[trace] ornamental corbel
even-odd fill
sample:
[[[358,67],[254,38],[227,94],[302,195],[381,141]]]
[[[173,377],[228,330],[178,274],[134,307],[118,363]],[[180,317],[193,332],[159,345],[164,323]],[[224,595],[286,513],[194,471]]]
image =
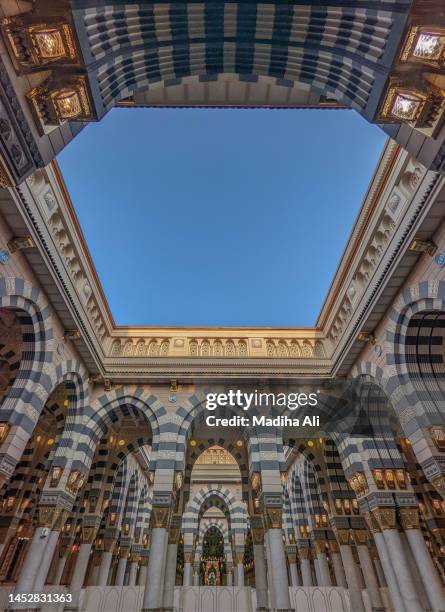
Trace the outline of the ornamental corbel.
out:
[[[396,513],[395,508],[386,508],[378,507],[371,510],[372,514],[376,520],[381,531],[388,529],[396,529]]]
[[[420,522],[418,509],[416,508],[405,507],[399,509],[399,517],[401,526],[404,530],[413,529],[420,529]]]

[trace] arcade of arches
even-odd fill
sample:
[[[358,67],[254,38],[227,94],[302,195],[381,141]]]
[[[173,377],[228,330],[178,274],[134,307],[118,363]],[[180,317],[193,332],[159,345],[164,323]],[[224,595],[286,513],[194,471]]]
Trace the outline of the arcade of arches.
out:
[[[255,611],[445,611],[445,537],[445,19],[442,0],[316,0],[304,2],[119,2],[112,0],[1,0],[0,94],[0,609],[118,611],[125,610],[203,612]],[[389,136],[314,328],[186,328],[120,327],[114,323],[54,156],[90,121],[99,119],[116,104],[127,106],[225,106],[348,107],[383,127]],[[206,420],[205,394],[233,389],[291,391],[316,380],[328,395],[339,381],[355,390],[356,405],[363,407],[374,430],[321,430],[302,437],[285,423],[272,427],[211,427]],[[25,593],[47,594],[58,601],[21,601]]]

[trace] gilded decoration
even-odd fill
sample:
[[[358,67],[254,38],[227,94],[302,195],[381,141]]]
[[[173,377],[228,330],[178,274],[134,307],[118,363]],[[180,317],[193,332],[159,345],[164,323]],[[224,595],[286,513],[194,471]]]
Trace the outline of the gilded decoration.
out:
[[[417,508],[400,508],[399,513],[399,517],[401,525],[404,530],[411,529],[420,529],[419,513]]]
[[[266,505],[265,512],[265,518],[268,529],[281,529],[282,525],[282,508],[272,507],[267,507]]]
[[[381,531],[388,529],[395,529],[397,525],[396,524],[396,512],[395,508],[376,508],[372,510],[372,514],[376,521]]]

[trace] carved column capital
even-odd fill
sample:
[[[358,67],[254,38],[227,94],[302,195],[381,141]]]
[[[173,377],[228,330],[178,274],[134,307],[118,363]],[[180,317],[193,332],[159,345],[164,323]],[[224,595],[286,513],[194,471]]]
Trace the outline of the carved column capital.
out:
[[[184,561],[187,563],[191,563],[192,561],[193,556],[193,552],[191,551],[184,551]]]
[[[38,526],[48,528],[52,530],[60,531],[65,523],[68,516],[68,511],[59,506],[39,506],[38,513]]]
[[[388,529],[396,529],[396,513],[395,508],[377,507],[372,510],[372,514],[376,520],[379,527],[381,531]]]
[[[116,539],[107,537],[104,537],[103,542],[103,549],[105,552],[109,552],[113,553],[116,543]]]
[[[95,527],[91,526],[84,526],[82,527],[81,538],[81,543],[83,543],[92,544],[96,538],[97,530]]]
[[[442,497],[444,500],[445,498],[445,475],[443,474],[442,474],[431,480],[431,483]]]
[[[368,538],[368,534],[366,530],[367,529],[353,529],[352,532],[352,537],[354,541],[357,546],[362,546],[367,545]]]
[[[314,543],[314,548],[317,555],[322,554],[326,552],[326,541],[324,540],[316,540]]]
[[[258,545],[260,545],[264,543],[264,529],[255,528],[251,529],[253,544]]]
[[[351,530],[349,529],[336,529],[336,531],[335,531],[339,545],[349,545],[351,542]]]
[[[302,560],[310,560],[312,556],[311,550],[308,548],[299,548],[298,551],[298,555],[301,561]]]
[[[158,506],[152,508],[151,517],[151,524],[152,528],[162,528],[169,529],[170,510],[170,506]]]
[[[404,508],[399,508],[399,516],[401,525],[404,530],[411,529],[420,529],[419,513],[417,508],[411,508],[408,507]]]
[[[370,512],[366,512],[365,514],[364,512],[364,517],[367,524],[368,528],[372,534],[380,533],[380,528],[378,523],[374,515]]]
[[[121,546],[119,550],[119,558],[124,559],[128,559],[128,558],[130,554],[130,547],[125,546]]]
[[[265,518],[265,522],[268,529],[282,529],[282,507],[266,506],[264,510]]]

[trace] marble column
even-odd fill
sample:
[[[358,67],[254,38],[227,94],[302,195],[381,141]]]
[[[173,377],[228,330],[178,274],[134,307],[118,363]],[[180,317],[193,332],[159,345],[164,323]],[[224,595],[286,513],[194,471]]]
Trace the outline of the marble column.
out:
[[[137,560],[132,560],[130,566],[128,585],[129,586],[135,586],[137,581],[137,576],[138,572],[139,564]]]
[[[405,530],[405,534],[414,558],[427,596],[432,610],[437,612],[445,609],[445,593],[436,567],[431,557],[427,547],[422,533],[418,526],[418,516],[417,509],[413,509],[410,513],[408,508],[405,511],[401,510],[401,521]]]
[[[163,606],[163,610],[173,610],[174,598],[174,590],[176,579],[177,553],[178,547],[178,542],[175,533],[174,535],[174,539],[171,538],[168,544],[166,559],[166,567],[164,585]]]
[[[239,587],[243,587],[244,585],[244,567],[243,563],[238,561],[237,564],[237,586]]]
[[[296,562],[292,562],[290,563],[289,564],[289,569],[291,581],[291,585],[292,587],[296,587],[300,586],[299,582],[298,570]]]
[[[148,558],[141,558],[141,560],[138,579],[138,586],[145,586],[147,581],[148,562]]]
[[[337,533],[340,545],[339,547],[351,602],[351,607],[354,612],[365,612],[365,609],[361,592],[361,578],[359,574],[359,569],[355,561],[351,547],[349,544],[350,538],[350,534],[348,530],[338,530]]]
[[[275,607],[279,610],[290,610],[289,586],[288,584],[287,567],[281,526],[280,528],[272,528],[268,530],[268,539],[270,548],[271,566],[271,578],[274,585]]]
[[[309,548],[301,548],[299,551],[300,565],[302,577],[303,586],[308,587],[313,586],[313,582],[311,564],[311,552]]]
[[[266,563],[264,553],[264,545],[262,542],[262,537],[258,537],[257,543],[253,544],[254,565],[255,573],[255,586],[257,597],[257,609],[261,610],[268,609],[267,577],[266,574]]]
[[[317,566],[318,570],[317,574],[318,586],[331,586],[332,584],[327,557],[326,558],[326,553],[322,549],[319,543],[316,542],[317,556]]]
[[[127,566],[127,556],[120,556],[118,562],[117,570],[116,575],[115,582],[115,586],[123,586],[124,584],[125,575]]]
[[[71,591],[76,591],[81,590],[83,585],[90,557],[92,547],[92,543],[81,543],[78,554],[73,574],[71,579],[70,588]]]
[[[359,540],[356,540],[356,545],[367,592],[372,606],[372,610],[384,610],[384,605],[382,600],[376,575],[375,576],[374,568],[367,544],[359,543]],[[364,537],[367,537],[366,531]]]
[[[45,584],[48,573],[57,545],[60,534],[60,530],[51,531],[37,572],[35,578],[33,586],[33,592],[42,592]]]
[[[398,612],[405,612],[406,608],[402,598],[397,580],[387,549],[386,543],[382,533],[373,529],[373,535],[376,546],[384,574],[391,598],[394,610]]]
[[[232,567],[229,567],[227,571],[227,586],[232,586],[233,584],[233,578]]]
[[[332,542],[332,540],[330,544],[331,554],[331,558],[336,581],[338,587],[347,588],[347,583],[345,574],[339,549],[337,542]]]
[[[98,582],[98,586],[107,586],[112,560],[113,554],[111,550],[104,550],[101,556],[101,560],[99,569]]]
[[[60,585],[60,584],[63,574],[68,556],[66,552],[64,550],[64,554],[58,558],[57,564],[52,581],[52,584],[56,585]]]
[[[400,593],[402,597],[406,610],[423,610],[422,606],[414,586],[411,572],[408,564],[399,532],[396,528],[383,529],[383,534],[392,566],[394,570],[399,587]]]
[[[168,537],[168,533],[166,527],[153,527],[152,531],[149,561],[148,560],[147,576],[142,609],[144,611],[161,609],[162,605],[163,590],[162,585],[162,578],[165,562],[164,553]]]
[[[199,586],[199,575],[198,571],[195,570],[193,574],[193,586]]]
[[[183,586],[191,586],[192,582],[192,568],[191,559],[192,553],[186,553],[185,556],[184,570],[183,577]]]
[[[48,545],[51,532],[47,527],[37,527],[34,533],[31,543],[27,552],[14,591],[14,595],[25,593],[29,593],[33,592],[33,586],[43,558],[45,550]],[[12,605],[10,609],[14,609]]]

